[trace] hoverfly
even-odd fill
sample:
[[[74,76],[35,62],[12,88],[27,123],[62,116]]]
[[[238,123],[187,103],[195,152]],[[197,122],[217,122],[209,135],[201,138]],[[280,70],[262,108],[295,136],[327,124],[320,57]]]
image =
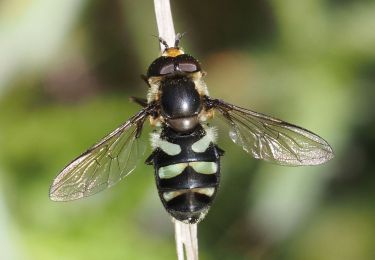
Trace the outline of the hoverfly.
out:
[[[148,119],[154,128],[151,137],[152,154],[146,159],[146,164],[153,165],[159,196],[165,208],[173,218],[186,223],[197,223],[205,217],[216,195],[220,178],[220,158],[225,152],[217,146],[217,129],[208,124],[214,116],[224,120],[230,128],[229,135],[233,142],[242,147],[244,151],[256,158],[282,165],[295,166],[321,164],[333,158],[333,150],[327,142],[317,135],[305,129],[272,117],[230,104],[222,100],[211,98],[203,78],[204,74],[199,63],[193,56],[186,54],[179,45],[181,34],[177,34],[174,47],[170,47],[163,39],[158,39],[166,47],[161,56],[154,60],[149,67],[145,79],[149,87],[147,99],[133,97],[134,101],[143,107],[139,112],[66,166],[54,180],[49,193],[51,199],[55,201],[69,201],[92,195],[114,185],[134,170],[137,162],[144,152],[139,140],[144,122]]]

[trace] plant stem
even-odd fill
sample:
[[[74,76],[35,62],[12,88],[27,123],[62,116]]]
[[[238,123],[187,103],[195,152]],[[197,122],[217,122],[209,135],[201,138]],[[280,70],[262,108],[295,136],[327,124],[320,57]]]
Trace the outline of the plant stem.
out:
[[[170,1],[168,0],[154,0],[154,4],[155,10],[158,33],[159,37],[163,38],[168,44],[170,46],[174,46],[174,43],[176,34],[174,28],[173,20],[170,5]],[[160,44],[161,51],[163,51],[165,47],[163,44]]]
[[[175,230],[176,249],[177,251],[178,260],[184,260],[184,248],[185,250],[187,260],[198,260],[198,249],[197,228],[197,224],[186,224],[174,219],[173,219]],[[166,41],[169,46],[174,46],[175,39],[176,35],[174,28],[173,20],[169,0],[154,0],[155,13],[156,17],[158,32],[159,37]],[[163,53],[165,46],[162,44],[160,44],[160,48]]]
[[[176,246],[178,258],[178,260],[184,260],[184,248],[185,250],[187,260],[198,260],[198,249],[197,228],[197,224],[186,224],[175,219],[173,219],[175,227],[175,232]]]

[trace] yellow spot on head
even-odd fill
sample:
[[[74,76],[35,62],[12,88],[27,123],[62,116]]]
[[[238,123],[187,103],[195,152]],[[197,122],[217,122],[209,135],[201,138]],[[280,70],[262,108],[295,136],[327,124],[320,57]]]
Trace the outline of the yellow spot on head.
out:
[[[174,57],[178,56],[182,54],[184,54],[184,52],[181,48],[177,47],[169,47],[171,48],[166,48],[163,53],[162,56]]]

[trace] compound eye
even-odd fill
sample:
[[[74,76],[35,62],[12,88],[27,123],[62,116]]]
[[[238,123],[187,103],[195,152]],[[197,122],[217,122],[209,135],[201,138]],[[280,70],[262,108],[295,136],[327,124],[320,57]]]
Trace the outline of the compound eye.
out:
[[[161,56],[152,62],[152,63],[149,67],[147,73],[147,77],[160,76],[175,72],[174,59],[170,57]]]
[[[194,63],[179,63],[179,69],[183,72],[194,72],[198,70],[198,68],[196,64]]]
[[[167,64],[163,66],[160,70],[160,75],[164,75],[172,73],[175,71],[175,67],[173,63],[169,63],[171,64]]]

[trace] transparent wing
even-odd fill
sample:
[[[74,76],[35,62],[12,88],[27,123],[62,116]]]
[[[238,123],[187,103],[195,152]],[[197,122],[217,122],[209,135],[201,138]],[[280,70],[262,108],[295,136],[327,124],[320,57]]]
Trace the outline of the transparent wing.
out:
[[[315,165],[323,163],[333,158],[333,151],[329,144],[324,139],[313,133],[307,130],[275,118],[270,117],[253,111],[238,107],[220,100],[214,99],[209,99],[207,104],[219,111],[221,116],[231,127],[229,135],[233,142],[241,146],[246,152],[251,154],[256,158],[283,165],[295,166],[306,165]]]
[[[139,159],[143,154],[146,148],[139,141],[139,137],[142,126],[146,116],[148,115],[147,108],[145,108],[84,153],[68,164],[54,180],[50,190],[50,199],[56,201],[66,201],[73,200],[92,195],[104,189],[111,187],[134,170]]]

